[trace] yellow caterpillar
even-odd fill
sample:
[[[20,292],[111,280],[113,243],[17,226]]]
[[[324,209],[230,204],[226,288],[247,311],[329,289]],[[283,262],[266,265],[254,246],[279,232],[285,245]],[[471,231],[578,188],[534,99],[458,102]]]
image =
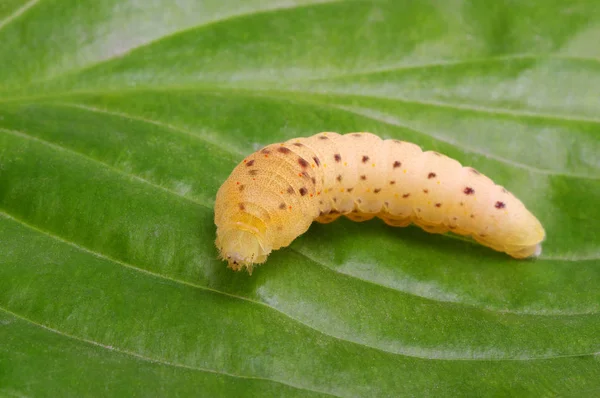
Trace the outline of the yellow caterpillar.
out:
[[[236,167],[218,191],[215,204],[216,244],[222,258],[236,271],[246,267],[251,274],[254,264],[264,263],[270,252],[289,245],[294,239],[306,231],[314,220],[323,223],[328,223],[343,215],[355,221],[365,221],[377,216],[391,226],[407,226],[412,223],[431,233],[444,233],[448,231],[462,235],[470,235],[479,243],[518,258],[540,255],[545,233],[542,225],[525,207],[523,203],[502,187],[472,168],[464,167],[457,161],[433,151],[423,152],[417,145],[399,140],[384,140],[370,133],[354,133],[343,135],[325,132],[306,138],[298,138],[268,146],[252,154]]]

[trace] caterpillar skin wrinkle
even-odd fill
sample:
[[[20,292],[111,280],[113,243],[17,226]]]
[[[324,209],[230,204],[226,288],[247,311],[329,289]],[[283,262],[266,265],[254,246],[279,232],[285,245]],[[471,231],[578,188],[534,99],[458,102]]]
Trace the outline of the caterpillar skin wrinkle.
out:
[[[403,227],[413,223],[431,233],[451,232],[472,237],[479,243],[517,258],[539,256],[545,232],[537,218],[528,211],[520,200],[479,172],[437,152],[423,151],[415,144],[397,140],[384,140],[370,133],[341,134],[325,132],[306,138],[298,138],[268,146],[252,154],[236,167],[218,191],[215,204],[216,244],[222,258],[235,270],[247,269],[251,273],[254,265],[265,262],[270,252],[286,246],[307,230],[313,221],[328,223],[343,215],[355,221],[365,221],[377,216],[390,225]]]

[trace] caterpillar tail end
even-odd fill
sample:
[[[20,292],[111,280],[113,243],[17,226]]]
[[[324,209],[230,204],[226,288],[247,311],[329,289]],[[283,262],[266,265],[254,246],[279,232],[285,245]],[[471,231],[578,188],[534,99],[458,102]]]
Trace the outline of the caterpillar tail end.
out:
[[[245,268],[251,276],[256,265],[265,262],[270,251],[265,249],[256,235],[251,231],[239,229],[231,229],[223,232],[218,231],[215,244],[219,250],[221,259],[228,262],[228,268],[237,271],[243,271]]]

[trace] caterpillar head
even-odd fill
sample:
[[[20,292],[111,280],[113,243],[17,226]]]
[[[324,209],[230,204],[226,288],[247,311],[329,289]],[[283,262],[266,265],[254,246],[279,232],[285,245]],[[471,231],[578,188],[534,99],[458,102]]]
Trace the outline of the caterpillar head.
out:
[[[240,271],[246,268],[251,275],[255,264],[264,263],[271,250],[264,247],[258,231],[250,226],[238,222],[233,225],[217,230],[217,234],[216,245],[219,250],[221,259],[228,262],[228,267],[236,271]]]

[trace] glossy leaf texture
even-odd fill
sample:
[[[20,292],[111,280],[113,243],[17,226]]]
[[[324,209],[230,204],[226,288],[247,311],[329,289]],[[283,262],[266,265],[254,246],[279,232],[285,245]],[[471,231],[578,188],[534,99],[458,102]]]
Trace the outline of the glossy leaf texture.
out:
[[[253,0],[245,1],[7,0],[0,7],[0,395],[29,396],[365,396],[592,396],[600,393],[600,18],[600,4],[592,1],[401,1]],[[322,131],[369,131],[384,137],[406,140],[446,154],[485,173],[519,197],[540,219],[548,232],[541,259],[520,262],[461,238],[428,234],[414,227],[394,229],[380,222],[316,224],[288,248],[276,252],[251,276],[230,271],[216,257],[213,207],[216,190],[243,156],[265,145]]]

